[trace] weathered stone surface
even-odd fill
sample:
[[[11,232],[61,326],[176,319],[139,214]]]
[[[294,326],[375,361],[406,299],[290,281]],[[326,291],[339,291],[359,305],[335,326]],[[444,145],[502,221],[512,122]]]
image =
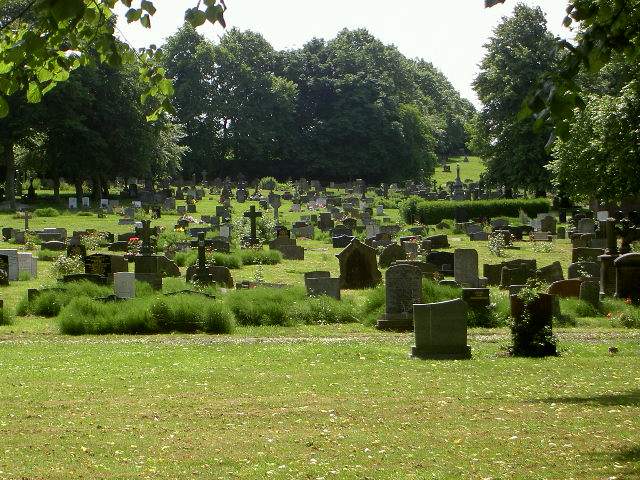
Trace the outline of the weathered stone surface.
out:
[[[467,306],[463,300],[457,299],[443,302],[428,304],[416,304],[413,308],[415,344],[412,348],[412,356],[425,359],[465,359],[471,357],[471,349],[467,344],[467,320],[466,316]]]

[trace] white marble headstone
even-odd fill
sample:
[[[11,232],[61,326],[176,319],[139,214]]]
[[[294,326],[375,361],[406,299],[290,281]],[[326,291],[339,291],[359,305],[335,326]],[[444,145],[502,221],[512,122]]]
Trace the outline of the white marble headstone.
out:
[[[88,197],[82,197],[82,207],[85,208],[89,208],[90,206],[90,198]]]

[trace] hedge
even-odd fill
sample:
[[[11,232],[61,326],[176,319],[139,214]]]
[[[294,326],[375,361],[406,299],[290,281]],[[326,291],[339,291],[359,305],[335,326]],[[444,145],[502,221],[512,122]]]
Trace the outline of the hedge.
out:
[[[468,218],[479,218],[518,217],[520,210],[524,211],[529,217],[534,218],[540,213],[548,213],[551,205],[548,199],[539,199],[487,200],[453,202],[455,201],[424,201],[419,197],[413,196],[403,202],[400,208],[400,212],[405,222],[411,224],[418,216],[422,224],[435,224],[447,219],[456,219],[456,209],[465,208]]]

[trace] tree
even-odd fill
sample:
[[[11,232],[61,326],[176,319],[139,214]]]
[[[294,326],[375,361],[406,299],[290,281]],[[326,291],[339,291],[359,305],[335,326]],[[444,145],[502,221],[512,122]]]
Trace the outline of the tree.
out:
[[[158,65],[151,62],[156,52],[154,45],[137,53],[130,47],[118,41],[114,34],[115,20],[114,7],[119,3],[129,7],[126,16],[128,22],[138,22],[146,28],[151,27],[151,16],[157,11],[150,0],[141,0],[132,8],[132,0],[34,0],[14,2],[10,0],[11,6],[0,13],[0,110],[0,117],[6,116],[10,110],[7,97],[16,92],[21,92],[29,102],[36,103],[57,84],[67,80],[71,71],[79,67],[97,62],[115,66],[133,62],[136,57],[147,64],[140,70],[141,78],[149,83],[142,97],[171,93],[171,83],[163,77],[163,72]],[[195,26],[208,22],[225,24],[223,15],[226,8],[223,0],[206,0],[185,11],[185,19]],[[170,103],[166,102],[155,111],[154,116],[163,108],[170,109]]]
[[[517,118],[520,105],[540,74],[553,69],[558,60],[552,49],[554,40],[546,28],[546,21],[541,10],[517,4],[512,17],[504,18],[485,47],[488,51],[481,63],[481,71],[474,81],[474,88],[483,106],[476,123],[472,148],[486,160],[488,168],[484,181],[510,188],[519,187],[534,190],[541,195],[550,185],[548,171],[543,167],[551,160],[545,148],[547,136],[531,133],[534,120],[530,118],[522,119]]]
[[[617,201],[636,196],[640,188],[640,178],[637,174],[640,168],[640,69],[637,64],[628,64],[622,55],[618,55],[597,73],[578,76],[578,81],[584,95],[586,105],[584,109],[576,111],[567,140],[557,140],[553,149],[553,160],[549,167],[559,188],[579,200],[597,199],[607,201]]]
[[[522,103],[522,115],[535,114],[536,122],[534,126],[538,131],[551,125],[555,135],[566,140],[570,134],[569,130],[575,107],[584,108],[585,102],[581,96],[581,88],[576,79],[581,72],[595,73],[610,62],[616,54],[623,55],[627,62],[636,63],[640,50],[640,0],[573,0],[566,8],[567,15],[563,23],[566,27],[577,23],[580,33],[573,43],[567,40],[556,39],[555,47],[564,50],[566,54],[554,70],[550,70],[541,74],[530,94]],[[506,0],[485,0],[485,7],[491,7]]]

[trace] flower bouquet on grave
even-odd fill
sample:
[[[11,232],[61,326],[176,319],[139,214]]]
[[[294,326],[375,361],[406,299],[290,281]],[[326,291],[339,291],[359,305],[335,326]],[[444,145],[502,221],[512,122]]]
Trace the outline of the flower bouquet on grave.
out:
[[[142,244],[142,243],[139,237],[130,237],[128,241],[127,249],[127,253],[133,255],[139,255],[140,248]]]

